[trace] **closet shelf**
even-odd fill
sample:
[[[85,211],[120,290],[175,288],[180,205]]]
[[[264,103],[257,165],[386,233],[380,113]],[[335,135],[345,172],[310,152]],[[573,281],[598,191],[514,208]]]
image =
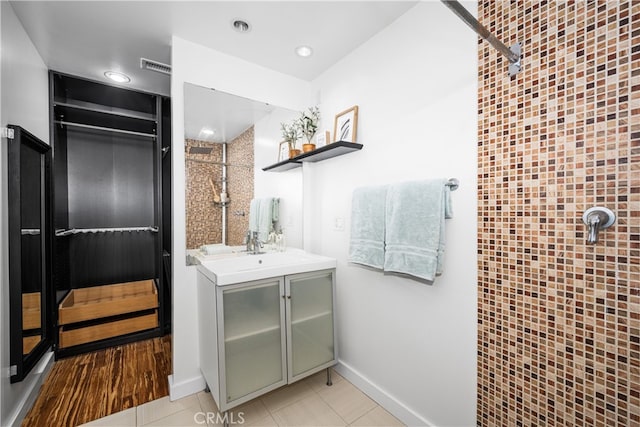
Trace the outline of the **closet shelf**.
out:
[[[53,106],[57,108],[59,111],[63,111],[67,109],[72,110],[77,110],[89,112],[105,114],[120,117],[147,121],[157,123],[156,115],[147,114],[140,112],[135,112],[122,109],[109,109],[101,105],[86,103],[78,104],[80,103],[62,102],[54,101]]]
[[[120,232],[152,232],[157,233],[159,230],[157,226],[149,226],[145,227],[135,227],[113,228],[74,228],[66,230],[56,230],[55,236],[60,237],[78,234],[95,233]]]
[[[296,168],[301,167],[304,162],[316,162],[324,160],[357,151],[362,149],[363,145],[358,143],[354,143],[343,141],[337,141],[308,152],[304,153],[298,156],[266,167],[261,170],[265,171],[280,172]]]

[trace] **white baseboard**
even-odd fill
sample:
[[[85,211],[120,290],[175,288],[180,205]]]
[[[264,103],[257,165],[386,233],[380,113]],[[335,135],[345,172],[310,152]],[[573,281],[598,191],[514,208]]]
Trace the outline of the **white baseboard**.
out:
[[[53,366],[54,362],[54,353],[51,351],[47,351],[42,357],[36,366],[34,366],[32,370],[23,381],[30,381],[28,388],[18,403],[16,408],[13,414],[7,422],[7,425],[14,426],[20,426],[37,398],[42,384]]]
[[[386,391],[372,382],[367,377],[339,359],[339,363],[334,368],[337,372],[361,390],[386,410],[408,426],[434,426],[436,425],[427,420],[399,401]]]
[[[174,381],[173,374],[168,376],[169,384],[170,400],[173,401],[196,393],[205,389],[206,383],[203,376],[199,376],[187,379],[177,383]]]

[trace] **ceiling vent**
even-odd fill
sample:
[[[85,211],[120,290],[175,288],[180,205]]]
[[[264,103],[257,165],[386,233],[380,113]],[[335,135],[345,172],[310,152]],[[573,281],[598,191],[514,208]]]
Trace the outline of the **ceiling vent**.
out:
[[[171,75],[171,70],[172,70],[170,65],[151,60],[144,58],[140,58],[140,68],[145,69],[152,71],[169,75]]]

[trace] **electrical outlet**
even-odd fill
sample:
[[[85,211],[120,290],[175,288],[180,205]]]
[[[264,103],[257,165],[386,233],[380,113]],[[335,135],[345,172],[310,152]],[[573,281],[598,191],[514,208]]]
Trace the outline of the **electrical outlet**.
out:
[[[334,220],[334,230],[337,231],[344,231],[344,218],[342,217],[335,217]]]

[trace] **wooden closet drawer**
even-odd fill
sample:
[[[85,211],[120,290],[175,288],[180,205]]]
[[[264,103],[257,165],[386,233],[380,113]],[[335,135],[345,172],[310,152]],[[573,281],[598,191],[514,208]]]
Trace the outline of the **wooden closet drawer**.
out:
[[[61,326],[59,334],[59,347],[64,348],[91,342],[155,328],[158,326],[158,320],[157,309],[152,313],[125,319],[106,322],[101,324],[71,329],[67,326]]]
[[[26,293],[22,294],[23,325],[23,330],[38,329],[41,327],[41,304],[40,291],[35,293]]]
[[[158,307],[158,299],[157,290],[153,280],[140,281],[117,284],[75,289],[71,290],[59,306],[58,317],[58,324],[63,325],[146,310]]]

